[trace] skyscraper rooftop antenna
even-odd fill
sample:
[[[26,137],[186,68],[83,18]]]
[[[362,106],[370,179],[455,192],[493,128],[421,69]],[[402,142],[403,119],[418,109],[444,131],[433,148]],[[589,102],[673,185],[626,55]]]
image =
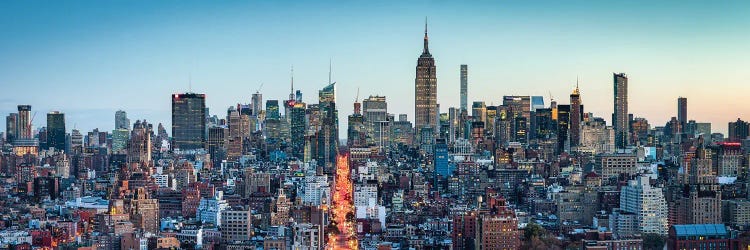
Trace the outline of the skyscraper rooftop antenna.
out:
[[[332,83],[331,78],[332,80],[332,60],[333,59],[329,58],[329,66],[328,83],[330,84]]]
[[[294,72],[293,65],[291,65],[291,86],[290,93],[293,94],[294,92]]]
[[[189,73],[189,87],[188,92],[192,92],[192,75],[190,71]]]

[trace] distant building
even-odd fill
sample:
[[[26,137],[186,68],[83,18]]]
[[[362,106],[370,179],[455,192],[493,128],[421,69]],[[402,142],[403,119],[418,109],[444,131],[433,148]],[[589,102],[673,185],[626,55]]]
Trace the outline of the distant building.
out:
[[[615,146],[619,149],[624,148],[628,145],[629,141],[628,94],[628,78],[626,74],[622,73],[613,73],[614,91],[614,103],[613,126],[615,133]]]
[[[130,128],[130,121],[127,116],[126,112],[122,110],[118,110],[115,114],[115,130],[120,129],[126,129],[126,130]]]
[[[46,140],[48,148],[54,148],[57,150],[65,150],[66,140],[66,133],[65,118],[64,113],[54,111],[47,114],[47,140]]]
[[[750,131],[750,127],[747,122],[744,121],[738,118],[735,122],[729,122],[728,129],[728,140],[731,141],[738,141],[743,140],[747,138]]]
[[[206,138],[206,115],[205,94],[185,93],[183,94],[176,94],[172,95],[172,133],[173,141],[172,145],[174,149],[187,150],[191,150],[205,148]]]

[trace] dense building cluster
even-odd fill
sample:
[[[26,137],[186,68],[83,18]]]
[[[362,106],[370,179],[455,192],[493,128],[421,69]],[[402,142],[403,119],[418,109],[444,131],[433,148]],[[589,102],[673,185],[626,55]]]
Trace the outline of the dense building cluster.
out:
[[[67,125],[63,111],[48,112],[45,127],[37,119],[31,105],[17,105],[18,112],[7,115],[0,165],[0,249],[303,249],[632,249],[747,249],[750,245],[750,213],[749,188],[750,144],[748,123],[739,119],[728,124],[728,136],[712,132],[711,124],[689,120],[687,98],[677,98],[677,115],[664,125],[654,125],[628,111],[628,75],[621,73],[612,74],[614,113],[606,119],[584,111],[584,92],[576,85],[567,104],[539,96],[498,94],[500,106],[481,101],[468,102],[469,66],[460,64],[460,107],[440,108],[435,60],[429,50],[426,28],[423,51],[416,62],[413,124],[405,114],[389,114],[387,96],[373,95],[353,103],[353,113],[346,118],[346,131],[339,132],[339,109],[334,81],[320,87],[316,103],[305,103],[301,91],[292,88],[287,100],[265,100],[259,90],[252,94],[248,103],[239,103],[217,113],[208,112],[205,93],[172,93],[171,130],[142,119],[132,123],[125,111],[116,111],[113,130],[80,131]]]

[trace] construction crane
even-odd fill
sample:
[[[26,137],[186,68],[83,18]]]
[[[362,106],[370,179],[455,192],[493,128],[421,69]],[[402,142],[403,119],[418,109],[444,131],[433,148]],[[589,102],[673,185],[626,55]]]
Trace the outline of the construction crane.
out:
[[[30,133],[27,135],[24,136],[33,137],[32,132],[31,130],[34,119],[37,113],[36,111],[35,111],[32,116],[28,123],[25,125],[27,126],[26,129],[27,133]]]
[[[259,87],[256,89],[256,93],[259,93],[262,88],[264,84],[265,83],[261,83]]]

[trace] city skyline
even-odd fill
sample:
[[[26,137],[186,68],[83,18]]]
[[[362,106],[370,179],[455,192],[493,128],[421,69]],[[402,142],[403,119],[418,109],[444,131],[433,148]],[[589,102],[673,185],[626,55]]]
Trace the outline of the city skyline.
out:
[[[329,59],[333,60],[333,80],[337,82],[341,129],[347,126],[345,117],[352,113],[350,106],[359,87],[361,96],[382,95],[388,97],[391,114],[406,114],[414,122],[412,90],[397,90],[413,81],[414,57],[420,56],[423,16],[429,16],[431,49],[438,68],[438,103],[443,114],[451,107],[459,107],[459,68],[462,63],[470,66],[468,102],[481,101],[499,106],[504,95],[543,95],[548,105],[550,92],[561,105],[574,86],[576,75],[580,76],[581,95],[587,110],[611,123],[611,72],[623,72],[629,75],[629,113],[648,119],[652,126],[661,126],[678,113],[674,100],[682,96],[690,99],[688,119],[713,123],[713,130],[726,134],[727,123],[750,115],[749,111],[740,109],[711,110],[716,105],[744,107],[749,103],[735,94],[749,89],[740,82],[748,75],[740,70],[748,67],[746,45],[740,43],[748,35],[738,31],[750,21],[735,10],[740,3],[711,4],[691,3],[676,5],[661,3],[645,8],[633,3],[617,5],[616,10],[603,3],[588,6],[557,4],[551,17],[535,19],[529,6],[485,3],[468,6],[422,2],[406,4],[404,10],[386,21],[379,17],[390,9],[386,6],[300,3],[283,11],[279,5],[253,3],[212,5],[210,9],[195,1],[176,6],[142,2],[128,7],[111,4],[95,11],[76,3],[69,5],[70,14],[56,13],[55,5],[19,5],[11,3],[5,10],[1,30],[16,35],[1,42],[0,80],[10,94],[28,91],[27,95],[2,96],[0,112],[13,113],[17,104],[30,104],[37,113],[34,128],[43,126],[42,114],[55,110],[66,114],[67,129],[77,128],[82,131],[114,129],[114,112],[123,109],[132,121],[144,119],[170,127],[168,94],[188,92],[205,93],[211,113],[221,116],[226,108],[240,102],[249,104],[251,95],[264,82],[263,98],[282,100],[288,95],[288,67],[296,65],[295,78],[306,102],[314,103],[315,93],[326,85]],[[362,8],[374,9],[353,19],[350,13],[336,18],[325,14],[353,11]],[[30,9],[53,14],[36,21],[27,20],[35,15],[23,16]],[[452,16],[449,11],[453,6],[476,14]],[[639,18],[629,23],[620,22],[616,18],[629,15]],[[196,21],[176,22],[197,13],[203,13]],[[265,28],[253,21],[273,21],[277,24]],[[142,10],[135,18],[123,14],[128,10]],[[264,10],[282,11],[277,17],[263,14]],[[223,28],[221,35],[211,36],[211,28]],[[584,22],[590,18],[601,18],[601,25]],[[255,36],[283,42],[270,45]],[[324,10],[323,14],[312,14],[307,6]],[[333,25],[338,19],[356,20],[342,25]],[[705,17],[697,23],[685,13]],[[551,10],[542,10],[536,17],[550,14]],[[44,23],[58,23],[52,27],[40,27]],[[305,17],[312,17],[312,22],[302,23]],[[611,35],[622,40],[606,40]]]

